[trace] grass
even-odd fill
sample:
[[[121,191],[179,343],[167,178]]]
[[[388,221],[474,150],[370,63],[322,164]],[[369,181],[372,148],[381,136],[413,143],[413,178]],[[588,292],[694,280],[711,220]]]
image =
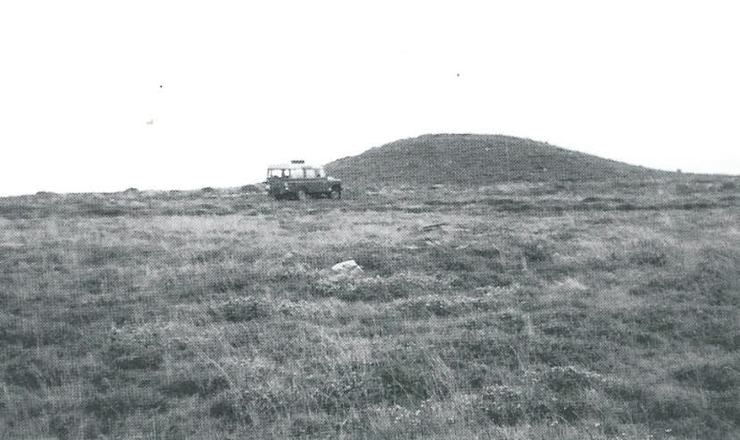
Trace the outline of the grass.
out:
[[[740,287],[740,236],[736,179],[680,177],[641,181],[520,183],[468,189],[451,187],[348,189],[342,201],[274,202],[250,188],[156,193],[131,189],[117,194],[63,195],[50,193],[0,200],[0,438],[366,438],[371,439],[434,438],[572,439],[589,438],[733,438],[740,435],[740,324],[737,318]],[[360,277],[338,277],[327,268],[353,258],[365,269]]]

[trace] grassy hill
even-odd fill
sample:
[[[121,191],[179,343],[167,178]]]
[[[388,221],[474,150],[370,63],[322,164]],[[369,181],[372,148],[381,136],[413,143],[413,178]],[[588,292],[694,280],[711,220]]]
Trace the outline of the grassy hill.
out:
[[[504,182],[544,182],[558,180],[600,180],[620,178],[646,178],[669,173],[631,165],[557,147],[541,142],[501,135],[447,134],[434,134],[399,140],[367,151],[357,156],[346,157],[325,165],[331,175],[344,179],[358,186],[394,183],[427,184],[453,184],[474,185]]]

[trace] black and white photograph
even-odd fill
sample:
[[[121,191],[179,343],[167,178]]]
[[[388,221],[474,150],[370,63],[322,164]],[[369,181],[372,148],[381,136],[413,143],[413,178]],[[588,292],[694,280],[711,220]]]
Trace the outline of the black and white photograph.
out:
[[[369,440],[731,440],[740,438],[740,7],[731,1],[337,1],[7,0],[0,2],[0,440],[364,439]]]

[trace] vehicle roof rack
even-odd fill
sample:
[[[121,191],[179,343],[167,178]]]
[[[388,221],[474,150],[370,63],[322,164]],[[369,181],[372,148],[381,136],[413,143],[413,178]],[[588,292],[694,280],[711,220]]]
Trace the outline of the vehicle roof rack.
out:
[[[303,164],[306,162],[303,160],[291,160],[291,164]]]

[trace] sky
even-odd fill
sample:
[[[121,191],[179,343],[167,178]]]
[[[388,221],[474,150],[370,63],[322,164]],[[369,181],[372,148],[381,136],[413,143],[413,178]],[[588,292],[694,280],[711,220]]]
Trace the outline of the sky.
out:
[[[520,136],[638,165],[690,172],[740,174],[740,6],[731,1],[509,1],[505,2],[433,1],[272,1],[266,2],[186,1],[6,1],[0,2],[0,196],[48,191],[61,192],[117,191],[132,187],[143,189],[187,189],[237,186],[263,180],[267,165],[297,159],[320,164],[396,140],[428,133],[476,133]]]

